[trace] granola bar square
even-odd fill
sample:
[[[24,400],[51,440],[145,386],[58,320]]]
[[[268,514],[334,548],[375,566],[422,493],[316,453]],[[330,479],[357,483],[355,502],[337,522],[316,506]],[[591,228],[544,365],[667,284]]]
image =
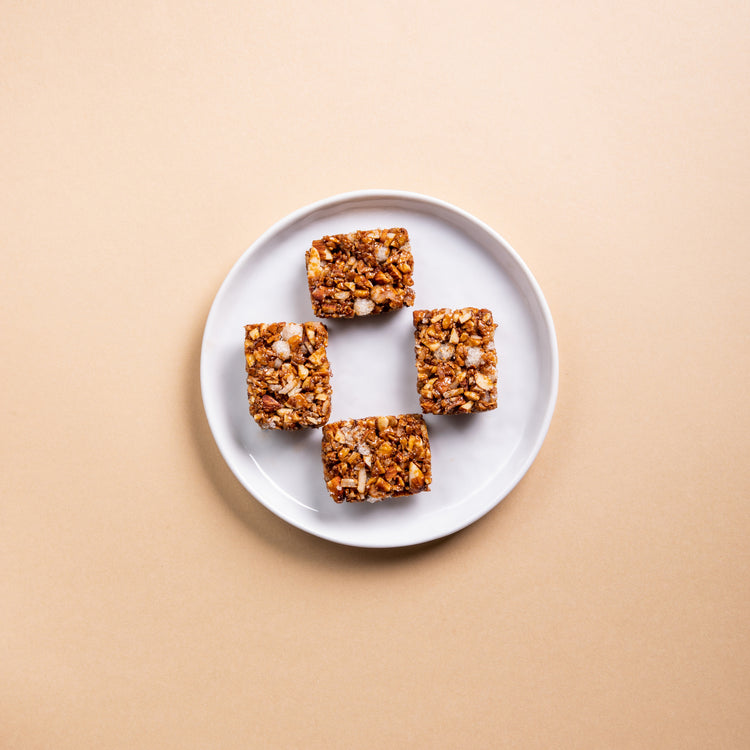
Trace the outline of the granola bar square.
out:
[[[302,428],[322,426],[329,419],[331,407],[331,373],[326,351],[328,336],[326,325],[318,322],[279,322],[245,325],[245,352],[249,409],[251,415],[261,428],[296,430]]]
[[[316,317],[340,317],[347,318],[375,314],[412,305],[414,301],[413,280],[413,261],[407,229],[391,228],[355,232],[324,237],[314,241],[306,253],[307,276],[313,310]]]
[[[326,487],[335,502],[376,502],[389,497],[405,496],[428,490],[431,480],[431,454],[426,424],[420,414],[408,414],[396,416],[383,416],[344,420],[323,426],[322,455]]]
[[[469,307],[456,310],[442,309],[413,311],[418,391],[422,412],[439,415],[462,414],[492,410],[497,407],[497,358],[494,341],[495,324],[490,310]]]

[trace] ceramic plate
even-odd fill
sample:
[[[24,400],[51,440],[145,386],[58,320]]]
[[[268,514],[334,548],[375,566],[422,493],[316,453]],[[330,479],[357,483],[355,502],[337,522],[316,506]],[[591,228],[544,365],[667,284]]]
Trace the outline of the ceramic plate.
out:
[[[523,477],[540,449],[552,417],[558,386],[558,353],[552,319],[541,290],[520,257],[501,236],[471,215],[440,200],[408,192],[374,190],[343,194],[306,206],[276,223],[241,256],[218,291],[206,322],[201,355],[201,388],[207,418],[217,444],[230,469],[253,496],[282,519],[317,536],[340,543],[364,547],[396,547],[425,542],[456,532],[489,512]],[[244,356],[244,324],[260,322],[313,320],[303,257],[312,240],[328,234],[401,225],[408,229],[414,260],[415,307],[379,316],[349,320],[327,320],[333,391],[331,421],[346,418],[419,412],[411,309],[472,306],[490,308],[498,325],[495,339],[498,357],[498,410],[467,416],[426,416],[432,451],[433,480],[430,492],[376,503],[336,504],[330,499],[323,482],[320,452],[321,430],[260,430],[248,413]]]

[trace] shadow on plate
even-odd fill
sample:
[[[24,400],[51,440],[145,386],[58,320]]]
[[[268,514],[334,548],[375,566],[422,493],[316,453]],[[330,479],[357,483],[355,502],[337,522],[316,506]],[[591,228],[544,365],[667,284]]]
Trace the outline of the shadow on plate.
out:
[[[184,387],[185,409],[197,456],[218,494],[232,514],[244,524],[247,529],[263,542],[305,559],[339,565],[373,565],[394,564],[434,554],[472,533],[472,526],[441,539],[405,547],[378,549],[352,547],[322,539],[299,529],[276,516],[252,496],[240,483],[226,464],[217,447],[206,418],[200,390],[200,356],[204,319],[199,319],[192,334],[185,367],[185,383]],[[464,418],[462,426],[470,421]]]

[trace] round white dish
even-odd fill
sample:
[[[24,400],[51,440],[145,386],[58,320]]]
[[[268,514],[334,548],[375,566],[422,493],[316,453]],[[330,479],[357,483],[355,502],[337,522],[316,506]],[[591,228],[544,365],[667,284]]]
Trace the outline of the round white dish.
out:
[[[558,351],[552,318],[540,288],[521,258],[497,232],[462,210],[435,198],[404,191],[368,190],[334,196],[302,208],[273,225],[239,259],[219,289],[208,316],[201,351],[201,388],[207,419],[221,454],[237,478],[256,499],[292,525],[331,541],[361,547],[398,547],[430,541],[460,530],[489,512],[523,477],[539,451],[550,424],[558,389]],[[425,415],[431,443],[433,478],[430,492],[376,503],[334,504],[323,483],[320,452],[321,430],[260,430],[248,413],[244,356],[244,324],[259,322],[314,320],[307,286],[304,255],[312,240],[328,234],[400,225],[408,229],[415,263],[415,306],[379,316],[349,320],[327,319],[333,391],[331,420],[388,414],[419,413],[414,356],[412,309],[471,306],[490,309],[498,326],[495,339],[498,357],[498,408],[488,413],[456,416]]]

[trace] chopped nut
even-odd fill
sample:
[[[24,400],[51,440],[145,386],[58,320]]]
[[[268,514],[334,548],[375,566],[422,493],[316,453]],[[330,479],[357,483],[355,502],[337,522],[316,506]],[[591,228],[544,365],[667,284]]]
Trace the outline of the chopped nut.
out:
[[[313,247],[308,252],[307,259],[307,268],[308,278],[311,277],[317,279],[322,276],[322,271],[321,260],[317,248]]]
[[[411,462],[409,465],[409,470],[408,475],[410,488],[417,490],[421,489],[424,485],[424,473],[417,467],[415,463]]]
[[[308,363],[314,367],[320,367],[326,359],[326,351],[324,346],[322,346],[314,351],[308,358]]]
[[[264,410],[269,411],[275,411],[281,407],[281,403],[269,395],[264,395],[261,400],[262,406]]]
[[[483,390],[488,391],[492,390],[493,384],[490,379],[481,373],[476,373],[476,382],[477,386]]]
[[[370,311],[374,310],[375,305],[382,305],[387,302],[388,298],[388,294],[386,290],[381,287],[376,286],[371,289],[370,294],[370,298],[371,302]]]

